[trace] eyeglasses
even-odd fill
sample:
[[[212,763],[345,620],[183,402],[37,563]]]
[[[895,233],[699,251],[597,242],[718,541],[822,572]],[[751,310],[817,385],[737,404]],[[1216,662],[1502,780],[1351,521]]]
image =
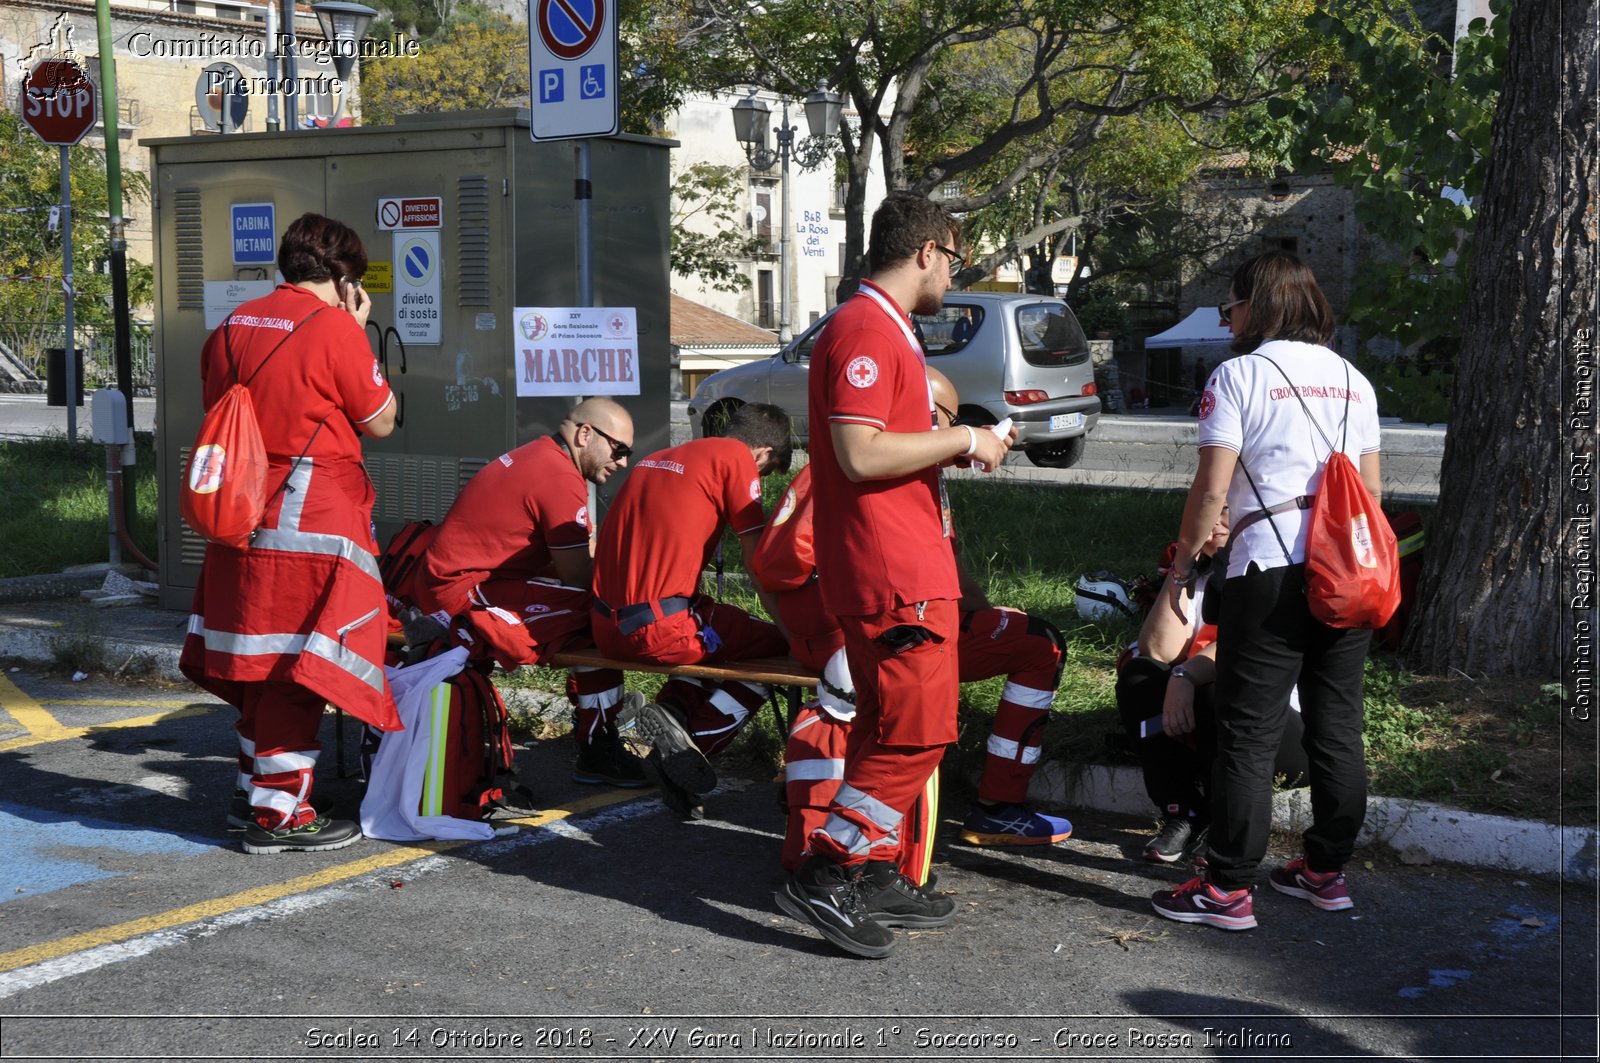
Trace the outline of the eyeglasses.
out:
[[[1233,308],[1249,301],[1246,299],[1237,299],[1221,306],[1218,310],[1221,323],[1226,326],[1232,324]]]
[[[953,278],[967,265],[967,258],[959,252],[939,244],[935,243],[935,248],[950,257],[950,273]]]
[[[934,405],[938,413],[943,414],[948,424],[954,424],[956,417],[956,413],[942,404],[935,402]]]
[[[632,453],[631,446],[616,439],[594,425],[590,423],[586,426],[609,443],[611,448],[611,460],[620,461],[627,459]]]

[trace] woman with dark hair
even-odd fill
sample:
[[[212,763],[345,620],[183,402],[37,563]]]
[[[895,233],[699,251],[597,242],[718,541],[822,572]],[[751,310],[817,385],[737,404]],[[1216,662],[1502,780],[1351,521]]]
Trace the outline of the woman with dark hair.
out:
[[[1199,468],[1189,492],[1163,607],[1186,617],[1198,553],[1225,505],[1233,515],[1227,585],[1219,616],[1214,701],[1218,732],[1207,871],[1174,890],[1157,891],[1151,899],[1159,915],[1238,931],[1254,927],[1254,881],[1268,841],[1274,761],[1287,720],[1289,691],[1298,684],[1314,816],[1301,856],[1269,874],[1272,887],[1329,911],[1353,907],[1343,871],[1366,813],[1362,680],[1370,631],[1329,628],[1311,616],[1304,592],[1308,511],[1333,448],[1349,455],[1375,499],[1381,495],[1378,416],[1373,386],[1329,346],[1335,329],[1332,311],[1310,270],[1289,252],[1273,250],[1238,267],[1220,318],[1232,330],[1237,357],[1221,363],[1206,385],[1199,409]]]
[[[395,426],[396,405],[363,331],[372,302],[359,283],[368,262],[359,236],[339,221],[308,213],[292,223],[282,237],[278,260],[285,282],[269,295],[240,305],[208,339],[200,356],[204,404],[209,409],[237,380],[249,388],[271,467],[266,485],[271,495],[261,526],[244,549],[208,543],[181,661],[184,675],[240,710],[238,779],[227,823],[244,831],[243,848],[252,853],[341,848],[360,839],[357,824],[317,814],[310,800],[319,724],[329,702],[383,731],[401,726],[382,669],[386,623],[371,516],[375,493],[362,463],[360,436],[387,437]]]

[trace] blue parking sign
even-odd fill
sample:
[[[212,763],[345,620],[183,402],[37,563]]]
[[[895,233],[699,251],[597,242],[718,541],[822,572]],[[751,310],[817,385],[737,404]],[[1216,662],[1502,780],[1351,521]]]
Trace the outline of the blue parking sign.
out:
[[[276,260],[275,204],[271,203],[231,204],[231,231],[233,262],[237,265],[273,265]]]

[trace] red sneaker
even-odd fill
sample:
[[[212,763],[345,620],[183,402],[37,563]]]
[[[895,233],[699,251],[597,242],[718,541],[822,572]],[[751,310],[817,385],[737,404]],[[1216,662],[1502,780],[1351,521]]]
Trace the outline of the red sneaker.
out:
[[[1354,906],[1343,871],[1320,873],[1310,871],[1302,854],[1284,867],[1269,872],[1269,880],[1272,887],[1282,893],[1308,900],[1322,910],[1331,911],[1350,909]]]
[[[1258,925],[1253,913],[1253,888],[1244,888],[1230,892],[1219,890],[1199,875],[1175,889],[1156,891],[1152,896],[1152,904],[1157,913],[1167,918],[1183,922],[1202,923],[1222,929],[1236,931],[1252,929]]]

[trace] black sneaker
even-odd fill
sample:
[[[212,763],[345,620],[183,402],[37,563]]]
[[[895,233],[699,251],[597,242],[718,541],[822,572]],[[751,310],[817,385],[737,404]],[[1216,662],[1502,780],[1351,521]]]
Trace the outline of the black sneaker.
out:
[[[874,959],[887,957],[893,950],[896,938],[892,931],[877,921],[867,909],[866,895],[876,890],[861,874],[855,874],[823,857],[813,856],[776,891],[775,900],[781,910],[792,917],[813,924],[830,943],[851,954]]]
[[[226,816],[226,826],[229,831],[244,831],[254,824],[254,816],[252,807],[249,800],[249,791],[242,788],[234,788]]]
[[[675,783],[664,773],[660,751],[653,748],[643,762],[647,774],[658,788],[663,802],[670,811],[686,820],[699,820],[704,818],[704,805],[698,795],[691,793]]]
[[[615,733],[600,734],[591,743],[579,745],[572,778],[574,782],[591,785],[612,785],[623,788],[643,788],[648,782],[641,759],[629,751]]]
[[[1194,833],[1193,822],[1186,816],[1179,815],[1165,818],[1157,835],[1144,847],[1143,856],[1147,862],[1175,863],[1184,858],[1190,847]]]
[[[949,898],[932,896],[900,873],[897,866],[891,862],[873,861],[865,866],[861,876],[868,887],[865,891],[867,912],[881,925],[887,927],[936,927],[946,925],[955,915],[955,902]]]
[[[666,778],[690,794],[703,794],[715,788],[717,780],[715,770],[695,744],[687,729],[674,711],[650,701],[643,705],[635,715],[635,724],[640,736],[649,741],[660,758],[660,765]]]
[[[271,854],[293,851],[315,851],[339,849],[350,845],[363,838],[358,825],[354,821],[332,819],[323,814],[304,824],[279,830],[268,830],[252,822],[244,832],[243,847],[245,852],[253,854]]]

